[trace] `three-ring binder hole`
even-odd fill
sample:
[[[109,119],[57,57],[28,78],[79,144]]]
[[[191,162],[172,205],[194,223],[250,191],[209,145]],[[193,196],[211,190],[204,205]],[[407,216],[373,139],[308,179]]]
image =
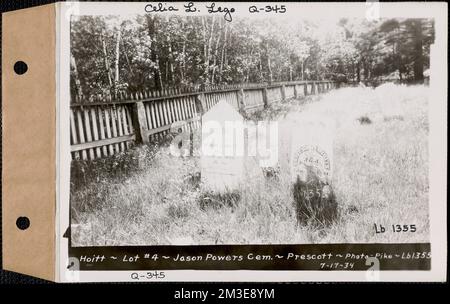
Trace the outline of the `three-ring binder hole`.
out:
[[[28,217],[18,217],[16,221],[16,226],[21,230],[26,230],[30,225],[30,221]]]
[[[21,61],[17,61],[14,65],[14,70],[16,74],[21,75],[25,74],[27,72],[28,68],[27,64],[25,62]]]

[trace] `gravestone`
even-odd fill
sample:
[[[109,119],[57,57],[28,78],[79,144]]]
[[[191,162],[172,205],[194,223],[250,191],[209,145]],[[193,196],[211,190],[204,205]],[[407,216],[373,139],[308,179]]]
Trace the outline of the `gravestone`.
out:
[[[305,224],[313,220],[315,224],[330,224],[335,218],[337,214],[337,204],[331,183],[333,168],[333,145],[334,129],[333,122],[322,117],[312,116],[300,116],[297,120],[292,122],[291,131],[290,156],[289,160],[290,174],[291,182],[293,186],[292,191],[296,205],[297,219],[298,223]]]
[[[325,182],[331,182],[333,163],[333,147],[334,127],[332,121],[322,117],[306,115],[299,116],[297,120],[293,121],[291,125],[291,132],[290,171],[291,180],[296,181],[298,177],[306,181],[305,170],[309,170],[316,174],[319,179]]]
[[[201,175],[203,190],[212,191],[219,193],[230,192],[238,189],[242,182],[244,175],[244,119],[235,109],[224,100],[221,100],[202,116],[202,135],[201,158]]]

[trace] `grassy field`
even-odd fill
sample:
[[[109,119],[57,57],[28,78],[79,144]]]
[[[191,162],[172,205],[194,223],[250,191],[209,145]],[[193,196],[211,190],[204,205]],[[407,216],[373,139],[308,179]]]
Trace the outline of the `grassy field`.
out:
[[[119,156],[91,163],[73,163],[71,193],[72,241],[75,246],[186,244],[261,244],[369,242],[421,242],[429,240],[428,198],[428,88],[421,86],[411,87],[387,85],[377,88],[343,88],[323,94],[272,106],[268,111],[253,114],[253,118],[287,121],[300,115],[311,114],[332,118],[336,123],[334,143],[334,163],[332,183],[338,201],[339,213],[337,221],[328,227],[317,228],[313,225],[297,226],[290,182],[282,174],[277,178],[266,178],[258,167],[248,163],[247,179],[242,188],[242,197],[238,202],[232,198],[211,202],[201,190],[198,158],[176,158],[169,155],[166,148],[139,147]],[[394,233],[389,230],[392,224],[416,225],[417,232]],[[374,223],[387,227],[387,233],[375,234]]]

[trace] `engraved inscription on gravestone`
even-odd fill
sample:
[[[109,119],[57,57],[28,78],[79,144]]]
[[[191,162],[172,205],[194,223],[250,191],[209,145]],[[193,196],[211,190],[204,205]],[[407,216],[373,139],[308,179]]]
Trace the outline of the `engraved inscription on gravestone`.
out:
[[[333,124],[331,120],[324,119],[323,117],[303,117],[293,123],[293,128],[298,131],[292,133],[290,162],[291,178],[294,183],[299,176],[302,181],[307,181],[307,174],[314,174],[322,181],[327,183],[331,182],[333,166]]]
[[[333,121],[318,117],[309,116],[300,118],[294,122],[296,132],[292,134],[290,165],[291,180],[293,185],[292,191],[296,205],[297,222],[302,225],[308,223],[312,220],[321,225],[328,225],[332,223],[336,217],[337,213],[337,204],[331,184],[333,162]]]

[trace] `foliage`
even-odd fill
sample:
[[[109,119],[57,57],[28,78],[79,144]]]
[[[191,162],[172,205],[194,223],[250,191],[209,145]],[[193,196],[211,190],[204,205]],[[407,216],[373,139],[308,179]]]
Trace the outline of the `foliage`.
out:
[[[330,79],[340,81],[367,81],[390,74],[400,79],[422,81],[423,70],[429,67],[429,47],[434,38],[434,28],[431,20],[419,19],[397,19],[369,22],[363,19],[342,19],[328,30],[320,21],[315,22],[303,20],[293,24],[286,24],[273,19],[263,20],[236,19],[229,23],[220,18],[208,16],[193,17],[150,15],[116,16],[89,16],[73,17],[71,25],[71,99],[87,100],[99,94],[109,94],[113,96],[121,91],[133,92],[145,90],[177,87],[182,89],[197,88],[215,84],[255,83],[315,79]]]

